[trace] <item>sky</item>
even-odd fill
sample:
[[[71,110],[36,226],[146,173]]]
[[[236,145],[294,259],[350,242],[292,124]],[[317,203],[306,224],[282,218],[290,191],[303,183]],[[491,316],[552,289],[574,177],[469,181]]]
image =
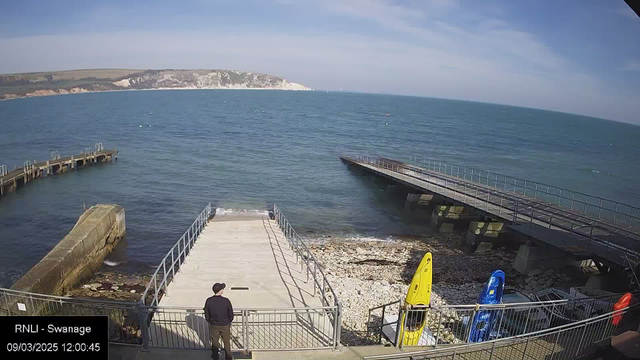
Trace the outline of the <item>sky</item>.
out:
[[[640,18],[621,0],[530,1],[460,0],[269,0],[91,1],[28,1],[0,0],[0,73],[30,72],[85,68],[186,68],[229,69],[269,73],[317,89],[412,95],[486,102],[547,109],[640,124]]]

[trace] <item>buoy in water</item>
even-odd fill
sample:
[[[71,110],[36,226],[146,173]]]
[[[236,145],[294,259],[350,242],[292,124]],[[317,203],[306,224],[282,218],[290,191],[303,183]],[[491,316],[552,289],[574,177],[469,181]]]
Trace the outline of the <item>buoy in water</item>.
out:
[[[388,113],[385,114],[386,117],[390,117],[390,114]]]
[[[385,123],[385,126],[388,126],[389,124],[390,123]]]

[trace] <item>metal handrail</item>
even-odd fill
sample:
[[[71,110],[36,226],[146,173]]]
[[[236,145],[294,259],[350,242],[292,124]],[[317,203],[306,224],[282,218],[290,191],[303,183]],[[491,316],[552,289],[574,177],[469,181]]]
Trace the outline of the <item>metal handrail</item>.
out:
[[[555,305],[573,302],[596,301],[616,301],[627,292],[617,293],[579,298],[554,300],[537,301],[514,303],[488,304],[449,304],[432,306],[430,305],[414,305],[410,307],[413,309],[429,309],[436,310],[463,309],[467,308],[470,309],[476,308],[485,309],[500,309],[517,308],[523,306],[544,306]],[[630,291],[631,294],[637,297],[640,297],[640,290]],[[386,305],[390,305],[395,303],[384,304]]]
[[[592,229],[605,229],[611,234],[619,234],[630,238],[635,236],[635,241],[640,241],[640,235],[636,232],[627,230],[629,228],[622,228],[613,223],[603,222],[597,219],[586,218],[586,220],[576,219],[575,214],[563,209],[559,204],[556,212],[551,212],[545,205],[537,202],[530,202],[538,199],[534,198],[526,199],[508,196],[508,193],[504,193],[495,188],[499,191],[492,190],[479,182],[480,186],[470,186],[471,189],[481,190],[481,195],[495,195],[507,199],[516,203],[515,209],[517,210],[521,204],[531,209],[533,214],[535,208],[548,216],[550,214],[556,216],[556,220],[561,217],[567,222],[578,225],[582,224],[582,227],[588,226]],[[419,169],[422,174],[424,169],[404,166],[397,169],[407,169],[412,170]],[[488,200],[480,199],[495,205],[499,205]],[[437,178],[447,181],[445,178],[432,175]],[[518,211],[517,214],[527,215],[528,214]],[[572,227],[566,230],[572,231],[574,227]],[[544,221],[545,219],[541,217],[538,220]],[[580,228],[580,226],[576,226],[575,228]],[[456,183],[464,183],[460,182],[453,182]],[[411,176],[404,173],[404,175]],[[514,213],[514,219],[516,218]]]
[[[535,198],[536,192],[542,191],[535,189],[525,189],[534,191],[534,197],[526,195],[526,191],[522,193],[519,193],[514,190],[514,194],[519,195],[523,195],[525,199],[518,197],[508,197],[513,200],[525,204],[530,207],[539,208],[545,203],[536,197]],[[591,225],[595,224],[599,224],[605,227],[616,229],[618,231],[634,234],[636,233],[625,228],[617,226],[616,223],[602,222],[600,219],[608,220],[606,218],[601,217],[597,218],[585,218],[589,221],[582,223]],[[498,190],[497,192],[491,192],[491,194],[501,193],[506,194],[510,194],[510,192],[503,192],[504,188],[501,188],[477,181],[470,180],[482,186],[478,187],[489,190],[491,188]],[[438,172],[445,175],[454,177],[468,181],[465,177],[463,172],[463,177],[451,173],[447,173],[446,170],[441,171],[437,169],[432,169],[428,168],[425,170]],[[559,203],[557,204],[547,201],[549,204],[558,206],[560,211],[568,215],[575,216],[576,214],[566,210],[566,208]],[[416,168],[422,170],[423,168],[411,165],[405,164],[405,168],[411,169]],[[595,215],[584,211],[582,212],[588,215]],[[509,184],[510,186],[523,187],[517,185]],[[610,209],[602,208],[608,211],[613,211]],[[558,197],[555,193],[550,195]],[[571,207],[570,211],[577,210],[572,208]],[[528,201],[534,201],[533,203],[529,203]],[[596,206],[592,204],[588,204],[586,205]],[[570,219],[575,221],[575,217]],[[573,202],[579,202],[577,199]],[[479,179],[485,178],[484,176]]]
[[[330,303],[326,297],[326,291],[327,287],[332,296],[334,305],[338,305],[339,302],[337,296],[327,279],[322,269],[317,260],[304,241],[300,237],[277,206],[274,203],[274,215],[278,225],[292,245],[298,257],[304,261],[307,266],[307,275],[308,277],[311,268],[310,263],[313,264],[313,271],[312,273],[314,282],[320,291],[325,285],[325,290],[322,295],[323,303]],[[316,275],[319,271],[320,276]]]
[[[198,236],[208,221],[211,211],[211,204],[209,203],[192,224],[167,253],[156,268],[140,300],[141,305],[145,305],[146,298],[153,284],[154,291],[154,296],[149,305],[153,306],[158,305],[160,298],[160,289],[163,289],[166,294],[168,286],[180,266],[186,259],[186,257],[195,243]],[[162,273],[162,280],[158,283],[159,273]],[[167,267],[167,260],[171,260],[170,264]]]
[[[550,229],[552,226],[589,239],[604,245],[608,248],[612,248],[636,255],[638,255],[636,251],[613,244],[608,241],[604,242],[593,237],[594,230],[607,232],[609,234],[619,234],[640,243],[639,235],[619,227],[614,231],[608,229],[614,224],[602,223],[596,220],[589,222],[579,222],[567,214],[551,213],[539,204],[529,203],[518,198],[510,197],[486,187],[482,187],[470,184],[461,180],[457,180],[424,171],[431,171],[418,167],[411,167],[406,164],[381,158],[357,155],[356,160],[389,170],[424,181],[426,179],[408,174],[400,170],[409,170],[444,181],[445,185],[438,184],[436,185],[455,192],[460,190],[457,186],[464,186],[464,197],[477,199],[485,203],[487,208],[482,210],[488,210],[489,204],[499,207],[502,216],[502,208],[509,209],[504,215],[513,216],[513,224],[517,223],[521,220],[532,225],[533,219],[548,225]],[[490,195],[499,197],[500,203],[491,201]],[[467,188],[476,191],[475,196],[466,192]],[[588,233],[581,233],[579,229],[589,229]],[[507,207],[509,202],[514,203],[513,209]],[[559,219],[570,225],[557,223]],[[453,183],[454,187],[447,187],[448,183]],[[526,206],[519,206],[522,202]],[[478,197],[479,193],[483,198]],[[502,202],[507,199],[507,203]],[[536,218],[536,209],[538,213]]]
[[[500,191],[496,191],[484,186],[478,186],[444,177],[423,172],[431,170],[421,168],[402,163],[379,158],[372,158],[365,156],[358,156],[359,159],[362,159],[370,164],[382,167],[386,169],[398,172],[406,176],[412,177],[421,180],[425,180],[399,171],[406,169],[414,172],[417,170],[421,173],[441,180],[450,182],[463,185],[467,188],[471,189],[480,190],[480,195],[492,195],[499,196],[504,199],[512,201],[518,204],[523,204],[532,209],[537,209],[549,214],[548,208],[543,207],[541,203],[529,203],[528,200],[516,197],[511,197]],[[588,222],[582,221],[578,222],[575,218],[569,216],[576,215],[561,209],[557,209],[562,213],[555,212],[550,214],[565,218],[569,222],[591,226],[598,223],[604,227],[612,227],[617,230],[613,233],[622,232],[632,235],[637,235],[636,233],[628,231],[627,229],[619,228],[612,224],[608,223],[603,223],[594,219],[588,219]],[[478,198],[479,200],[494,205],[499,205],[488,200]],[[457,191],[458,189],[440,185],[437,185],[449,190]],[[473,196],[466,193],[465,196]],[[537,200],[532,197],[531,200]],[[567,216],[562,216],[563,213]]]
[[[181,337],[177,327],[185,325],[184,318],[176,314],[195,315],[204,320],[203,307],[151,306],[146,306],[139,302],[126,302],[107,300],[75,298],[43,294],[0,288],[0,315],[19,315],[30,316],[53,315],[107,315],[110,319],[109,326],[110,334],[116,337],[110,337],[109,342],[141,345],[146,349],[150,347],[167,348],[178,344],[177,348],[202,349],[205,345],[195,345],[188,339]],[[244,350],[274,350],[283,349],[290,350],[308,348],[338,348],[336,332],[340,332],[340,327],[324,327],[324,319],[328,316],[337,319],[338,306],[322,306],[324,307],[276,308],[235,308],[234,313],[239,321],[233,329],[239,336]],[[285,333],[292,329],[292,322],[298,323],[300,328],[296,333],[299,338],[283,342],[277,340],[260,345],[256,342],[264,341],[265,336],[256,335],[254,330],[263,329],[274,334]],[[170,335],[171,339],[164,344],[154,343],[154,336]],[[201,338],[207,334],[208,327],[200,325],[196,328],[192,328]],[[169,331],[158,330],[158,326],[166,326]],[[264,327],[265,321],[270,321],[270,327]]]
[[[276,222],[296,253],[296,257],[304,261],[307,271],[307,280],[311,272],[314,283],[314,296],[316,290],[321,292],[321,302],[323,306],[328,306],[330,302],[326,295],[328,290],[333,298],[333,305],[337,308],[336,315],[333,320],[335,330],[334,335],[334,342],[335,346],[339,346],[341,333],[341,315],[342,317],[341,305],[335,292],[314,255],[283,214],[276,204],[274,204],[273,211]],[[310,269],[313,264],[313,271]]]
[[[519,197],[509,196],[510,192],[504,192],[499,188],[493,186],[493,191],[491,187],[487,187],[486,184],[478,183],[477,187],[473,186],[469,188],[476,189],[481,189],[486,194],[494,195],[499,194],[503,197],[519,204],[523,204],[529,208],[541,210],[548,214],[552,214],[564,218],[573,223],[580,223],[595,228],[597,224],[607,229],[613,233],[619,234],[622,233],[627,234],[626,236],[632,235],[639,236],[638,231],[629,231],[629,227],[625,228],[619,227],[617,223],[605,222],[599,219],[607,220],[603,218],[594,218],[582,217],[581,215],[565,210],[566,208],[558,204],[548,203],[549,204],[557,206],[555,212],[551,212],[544,208],[545,204],[539,199],[530,197],[523,194],[515,193],[518,195],[523,195],[523,198]],[[422,168],[410,166],[406,166],[405,168],[413,171],[418,170],[422,173],[424,173]],[[574,217],[580,215],[581,219]],[[445,175],[450,176],[450,175],[445,173]],[[585,214],[590,215],[590,214],[585,212]]]
[[[529,190],[534,192],[534,199],[536,193],[542,193],[546,194],[545,200],[550,203],[562,206],[560,199],[566,199],[570,204],[570,209],[583,212],[586,214],[597,216],[599,218],[608,219],[602,215],[608,212],[615,214],[611,220],[615,223],[621,223],[618,219],[618,214],[629,218],[628,225],[633,225],[633,219],[640,221],[640,207],[635,206],[609,199],[564,188],[493,172],[448,163],[436,160],[423,158],[410,157],[410,161],[419,164],[425,164],[429,170],[435,171],[460,178],[460,176],[467,181],[469,176],[471,181],[492,187],[499,188],[498,183],[511,187],[523,189],[523,196]],[[598,209],[598,213],[594,214],[587,211],[587,206]],[[583,208],[574,208],[573,203],[583,204]],[[588,203],[590,198],[599,201],[599,204]],[[613,205],[613,209],[602,206],[606,203]],[[629,209],[629,213],[620,211],[621,207]],[[583,201],[575,196],[584,197]],[[557,202],[549,201],[555,198]],[[557,193],[549,192],[552,190],[557,191]],[[483,183],[483,179],[487,180]],[[533,188],[528,186],[536,186]]]
[[[64,303],[90,303],[103,305],[126,306],[126,305],[137,306],[140,302],[133,302],[110,300],[90,299],[80,298],[76,298],[65,296],[60,296],[45,294],[36,293],[3,288],[0,287],[0,293],[5,294],[16,296],[21,296],[29,298],[33,298],[52,301]]]
[[[260,307],[252,308],[234,308],[234,312],[239,312],[244,310],[249,311],[290,311],[295,310],[295,311],[318,310],[331,310],[336,308],[336,306],[315,306],[311,307],[289,307],[267,308],[258,308]],[[184,311],[193,310],[203,310],[203,306],[142,306],[145,308],[155,310],[186,310]]]
[[[619,293],[592,297],[584,297],[568,299],[499,304],[483,304],[411,306],[403,305],[397,310],[398,320],[404,317],[429,319],[425,324],[430,331],[431,338],[426,345],[451,344],[464,343],[468,341],[472,320],[478,312],[501,318],[491,330],[491,338],[501,338],[507,336],[522,334],[543,328],[553,327],[559,321],[569,323],[592,317],[593,314],[610,311],[623,294]],[[369,310],[370,317],[373,311],[382,308],[383,317],[389,311],[388,307],[399,302],[385,304]],[[398,348],[403,346],[401,339],[390,339]],[[385,324],[382,318],[381,325],[368,327],[369,331],[373,328],[381,330]],[[638,297],[640,291],[633,291],[633,295]],[[534,321],[529,322],[529,315],[533,315]],[[468,318],[468,322],[463,322],[464,318]],[[381,339],[382,331],[377,335]]]
[[[491,346],[495,348],[496,344],[507,344],[515,342],[527,341],[527,343],[531,340],[542,336],[551,335],[574,329],[588,326],[614,317],[622,315],[632,310],[636,310],[640,309],[640,303],[635,305],[616,310],[590,318],[568,324],[546,329],[523,334],[492,340],[475,343],[456,345],[432,349],[408,352],[404,352],[400,354],[391,354],[367,356],[363,358],[367,360],[396,359],[414,359],[418,356],[425,356],[445,352],[470,351],[474,348],[480,347],[483,348]],[[490,356],[488,360],[493,359]]]

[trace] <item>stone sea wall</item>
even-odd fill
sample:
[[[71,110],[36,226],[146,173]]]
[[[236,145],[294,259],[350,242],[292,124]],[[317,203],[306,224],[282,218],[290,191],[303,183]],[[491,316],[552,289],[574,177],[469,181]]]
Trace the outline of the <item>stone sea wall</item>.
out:
[[[12,286],[13,290],[55,295],[62,295],[72,288],[81,280],[100,268],[105,257],[118,243],[124,236],[126,231],[125,214],[124,209],[117,205],[95,205],[82,214],[74,227],[47,255]]]

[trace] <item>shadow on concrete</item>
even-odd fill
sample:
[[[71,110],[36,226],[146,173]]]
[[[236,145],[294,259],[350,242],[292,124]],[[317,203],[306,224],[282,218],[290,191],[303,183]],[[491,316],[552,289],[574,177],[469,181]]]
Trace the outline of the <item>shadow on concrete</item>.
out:
[[[294,272],[299,275],[303,275],[303,270],[292,270],[287,260],[287,256],[270,221],[263,219],[263,226],[268,237],[276,265],[279,275],[285,286],[289,295],[292,307],[309,307],[304,295],[312,297],[314,295],[299,285],[298,286],[298,281],[304,282],[306,286],[307,282],[297,278],[294,274]],[[304,266],[295,261],[291,261],[294,263],[301,268]],[[307,281],[313,281],[311,278]],[[282,262],[278,260],[282,258]],[[289,246],[287,242],[287,247]]]
[[[211,345],[209,341],[210,337],[209,329],[209,325],[205,318],[201,316],[193,314],[186,315],[186,325],[196,333],[200,341],[206,347]]]
[[[314,287],[312,276],[307,280],[303,280],[294,275],[306,277],[306,270],[303,264],[300,264],[300,270],[292,269],[289,264],[290,262],[298,265],[298,261],[302,259],[293,260],[294,255],[290,255],[291,260],[287,261],[287,255],[284,251],[283,246],[289,247],[289,243],[286,239],[286,245],[279,241],[278,233],[274,229],[271,221],[263,219],[263,225],[268,236],[278,271],[290,297],[292,307],[301,309],[294,311],[295,325],[301,327],[303,331],[307,333],[302,336],[311,337],[325,346],[332,343],[333,325],[329,320],[329,314],[324,310],[306,309],[310,307],[307,300],[308,297],[314,298],[314,294],[310,293],[307,289],[303,289],[298,283],[301,282],[308,286],[310,281]],[[283,262],[277,261],[280,257]],[[299,335],[296,331],[293,335]],[[285,279],[290,277],[291,281]],[[328,325],[332,329],[327,329]],[[303,339],[304,342],[309,339]]]

